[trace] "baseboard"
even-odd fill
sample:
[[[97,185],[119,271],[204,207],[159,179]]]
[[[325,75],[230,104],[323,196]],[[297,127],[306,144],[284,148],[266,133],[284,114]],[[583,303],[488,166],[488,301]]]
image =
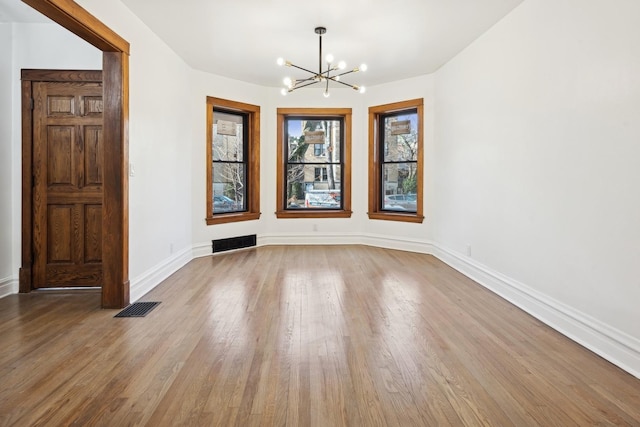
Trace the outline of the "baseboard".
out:
[[[434,250],[434,245],[432,242],[416,239],[402,238],[379,235],[369,233],[362,236],[361,242],[360,243],[365,245],[389,249],[399,250],[427,254],[433,254]]]
[[[130,280],[130,303],[135,302],[158,285],[169,276],[181,268],[193,259],[192,248],[186,248],[176,253],[134,279]]]
[[[564,335],[640,379],[640,340],[614,328],[590,316],[534,290],[522,283],[494,271],[466,256],[436,245],[433,255],[455,269],[523,310]]]
[[[361,235],[353,233],[333,233],[314,232],[310,233],[290,233],[268,234],[259,235],[257,240],[258,246],[279,245],[334,245],[361,244]]]
[[[18,293],[19,289],[19,282],[17,278],[12,277],[8,277],[0,280],[0,298],[13,294]]]

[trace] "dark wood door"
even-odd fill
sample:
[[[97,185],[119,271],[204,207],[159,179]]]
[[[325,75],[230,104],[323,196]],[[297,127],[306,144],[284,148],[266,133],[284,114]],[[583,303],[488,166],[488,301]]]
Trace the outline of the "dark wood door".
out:
[[[101,83],[77,82],[34,82],[33,87],[33,239],[33,288],[101,286],[103,278],[102,261],[102,227],[103,173],[102,148],[103,104]]]

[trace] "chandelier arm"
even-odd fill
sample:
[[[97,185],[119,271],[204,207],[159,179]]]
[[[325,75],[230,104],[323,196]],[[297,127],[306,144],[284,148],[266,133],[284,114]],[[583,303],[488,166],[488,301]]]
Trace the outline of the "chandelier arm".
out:
[[[359,70],[357,69],[351,69],[353,70],[346,71],[342,73],[338,74],[335,76],[334,77],[344,76],[345,75],[357,72],[359,72]]]
[[[307,84],[293,86],[289,91],[290,92],[295,90],[301,88],[315,84],[319,83],[317,82],[319,81],[311,81],[313,82],[305,83]]]
[[[299,83],[304,83],[309,81],[313,81],[315,82],[318,80],[314,76],[304,79],[296,79],[296,84]]]
[[[329,80],[344,85],[356,90],[359,89],[359,86],[354,85],[343,82],[339,80],[336,80],[335,77],[332,77],[328,79]],[[328,81],[327,82],[328,85]]]
[[[329,64],[329,68],[325,71],[323,71],[319,74],[322,76],[325,76],[325,74],[328,78],[329,73],[338,69],[337,67],[331,67]]]
[[[305,68],[298,66],[294,64],[290,64],[290,66],[304,71],[309,73],[313,75],[313,76],[317,76],[318,74]]]

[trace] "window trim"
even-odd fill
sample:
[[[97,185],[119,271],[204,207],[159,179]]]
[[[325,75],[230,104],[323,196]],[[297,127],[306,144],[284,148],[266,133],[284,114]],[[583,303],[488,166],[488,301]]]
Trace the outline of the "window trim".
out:
[[[351,207],[351,148],[352,114],[352,108],[277,108],[277,177],[276,181],[277,189],[275,214],[277,218],[350,218],[352,214]],[[302,210],[288,210],[285,206],[286,199],[284,190],[286,165],[285,155],[286,147],[284,142],[285,128],[284,130],[285,120],[288,116],[303,117],[344,117],[344,139],[343,151],[341,152],[342,160],[343,177],[341,193],[342,203],[342,209]]]
[[[207,165],[206,170],[207,187],[206,192],[206,215],[205,220],[207,225],[212,225],[259,219],[260,215],[260,106],[207,96],[206,101],[207,108],[206,121],[206,139],[207,143],[206,154]],[[245,155],[246,160],[247,188],[246,196],[247,200],[245,212],[229,212],[213,214],[213,173],[212,169],[213,161],[212,145],[213,137],[213,111],[214,107],[247,115],[248,123],[249,121],[247,148]]]
[[[424,161],[423,112],[423,98],[404,101],[369,107],[369,165],[368,170],[369,174],[368,215],[369,219],[407,222],[416,223],[422,223],[424,219],[423,210],[423,167]],[[380,118],[385,115],[413,109],[417,109],[418,129],[417,171],[416,212],[410,212],[390,211],[382,209],[382,194],[381,190],[382,172],[382,164],[380,157],[381,146],[378,133]]]

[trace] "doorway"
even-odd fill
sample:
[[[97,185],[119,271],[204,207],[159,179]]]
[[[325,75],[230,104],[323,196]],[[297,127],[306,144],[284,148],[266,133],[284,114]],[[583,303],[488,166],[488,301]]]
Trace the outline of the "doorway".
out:
[[[103,51],[102,85],[103,90],[102,167],[102,200],[101,215],[102,301],[102,308],[123,308],[129,304],[128,254],[128,77],[129,43],[73,1],[67,0],[22,0],[27,4],[92,45]],[[33,288],[34,269],[33,222],[33,169],[31,100],[23,95],[22,106],[22,259],[20,271],[20,292],[30,292]],[[22,81],[22,94],[29,93],[24,85],[31,85],[31,81]]]

